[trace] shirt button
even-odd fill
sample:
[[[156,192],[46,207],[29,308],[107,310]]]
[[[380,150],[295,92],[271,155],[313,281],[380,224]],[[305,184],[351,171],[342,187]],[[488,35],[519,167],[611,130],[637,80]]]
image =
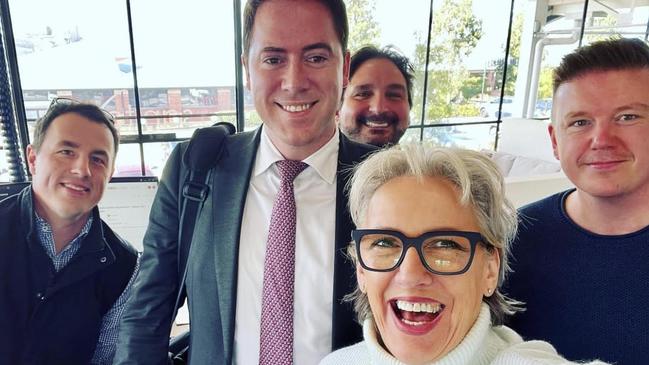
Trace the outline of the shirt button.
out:
[[[40,292],[36,294],[36,298],[41,300],[45,300],[45,296],[41,293]]]
[[[100,260],[101,263],[105,263],[107,260],[107,258],[105,257],[101,257]]]

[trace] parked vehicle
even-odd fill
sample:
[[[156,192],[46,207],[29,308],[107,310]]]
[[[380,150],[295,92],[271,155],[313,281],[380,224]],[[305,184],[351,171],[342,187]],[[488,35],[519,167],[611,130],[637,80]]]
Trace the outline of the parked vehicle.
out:
[[[500,98],[496,98],[487,103],[482,104],[480,107],[480,117],[487,118],[492,118],[499,119],[502,117],[510,117],[513,115],[512,110],[513,102],[513,98],[507,96],[503,98],[501,111],[499,111],[500,105]]]
[[[546,99],[541,99],[537,100],[535,107],[534,116],[536,118],[548,118],[551,116],[552,104],[552,99],[550,98],[544,98]]]

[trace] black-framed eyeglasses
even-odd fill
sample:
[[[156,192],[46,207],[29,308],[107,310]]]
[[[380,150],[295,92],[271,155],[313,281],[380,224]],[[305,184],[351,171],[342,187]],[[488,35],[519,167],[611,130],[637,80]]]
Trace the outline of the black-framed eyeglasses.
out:
[[[402,262],[409,247],[415,247],[421,261],[428,271],[440,275],[458,275],[464,273],[470,268],[478,242],[487,242],[479,232],[454,231],[435,231],[427,232],[417,237],[408,237],[399,231],[379,229],[358,229],[352,231],[352,237],[355,243],[357,256],[362,267],[367,270],[381,272],[387,272],[396,269]]]
[[[71,98],[67,97],[56,97],[52,99],[52,100],[49,106],[50,110],[54,105],[68,105],[83,104],[83,102],[76,99]],[[98,106],[97,107],[113,125],[115,121],[115,116],[108,111]]]

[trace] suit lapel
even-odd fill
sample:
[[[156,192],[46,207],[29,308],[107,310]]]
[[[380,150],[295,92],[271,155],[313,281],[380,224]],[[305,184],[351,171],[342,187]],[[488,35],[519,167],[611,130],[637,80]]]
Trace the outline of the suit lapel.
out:
[[[236,307],[237,271],[239,243],[244,206],[260,137],[260,128],[254,132],[237,134],[226,139],[226,145],[222,159],[213,173],[212,186],[213,231],[212,238],[213,243],[219,310],[222,328],[225,362],[231,364],[233,352],[235,311]],[[353,309],[349,303],[341,303],[342,298],[355,288],[355,272],[353,266],[345,257],[345,249],[350,240],[350,233],[353,226],[347,207],[347,198],[343,190],[351,175],[353,165],[361,160],[372,149],[350,141],[341,132],[338,157],[337,175],[334,280],[332,343],[334,349],[355,343],[361,339],[361,328],[355,321]]]
[[[345,254],[347,246],[351,240],[351,231],[354,226],[347,206],[348,200],[344,189],[353,172],[353,166],[362,160],[366,154],[372,151],[371,147],[352,142],[340,132],[340,138],[337,169],[336,216],[335,250],[334,263],[334,284],[332,320],[332,347],[336,349],[353,344],[362,339],[361,327],[356,323],[354,311],[351,304],[342,302],[343,297],[353,291],[356,285],[355,270],[351,262],[347,259]]]
[[[227,139],[224,155],[214,172],[212,184],[212,197],[214,236],[214,253],[217,289],[219,298],[219,306],[226,362],[229,363],[232,357],[237,281],[236,283],[239,243],[243,212],[252,169],[259,143],[260,128],[254,132],[237,134]]]

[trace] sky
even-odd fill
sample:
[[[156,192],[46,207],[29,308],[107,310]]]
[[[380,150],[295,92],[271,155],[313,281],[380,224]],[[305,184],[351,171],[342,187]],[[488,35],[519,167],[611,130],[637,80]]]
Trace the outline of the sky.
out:
[[[93,84],[102,87],[132,84],[132,76],[119,71],[119,64],[130,61],[126,1],[102,0],[9,0],[16,38],[32,33],[43,33],[47,25],[51,28],[55,41],[61,43],[66,33],[78,30],[83,40],[75,44],[49,49],[44,44],[42,52],[21,56],[19,60],[24,88],[69,88],[79,85]],[[131,0],[136,58],[138,65],[138,79],[141,87],[188,86],[222,86],[235,84],[234,63],[239,61],[235,58],[233,43],[233,20],[229,0]],[[381,28],[381,45],[394,44],[408,56],[412,57],[416,42],[414,33],[425,35],[428,22],[429,0],[375,0],[376,8],[375,18]],[[473,0],[473,13],[482,20],[483,37],[465,61],[465,66],[472,70],[488,67],[492,61],[503,57],[509,17],[510,0]],[[557,64],[563,54],[572,50],[574,46],[560,47],[547,47],[549,65]],[[516,13],[535,4],[530,0],[516,0]],[[646,7],[633,15],[646,18],[648,11]],[[442,1],[434,1],[434,6],[439,7]],[[570,27],[572,23],[568,22],[562,27]]]
[[[157,74],[180,62],[190,62],[187,67],[193,69],[200,68],[201,64],[192,66],[190,60],[181,54],[197,54],[227,66],[234,62],[232,22],[230,11],[223,11],[223,0],[132,0],[134,22],[135,46],[138,64],[145,68],[160,67],[152,75]],[[119,1],[79,0],[10,0],[15,35],[40,33],[48,24],[58,38],[67,31],[77,28],[85,39],[92,41],[94,47],[101,45],[118,57],[131,57],[128,45],[128,29],[125,2]],[[416,31],[424,36],[428,22],[428,0],[407,0],[408,21],[403,21],[404,1],[376,0],[376,18],[382,30],[381,44],[394,44],[409,56],[413,54],[415,44],[413,35]],[[510,0],[473,1],[473,12],[479,15],[483,22],[484,36],[467,62],[468,68],[481,68],[485,60],[497,59],[502,53],[502,47],[506,39],[506,22],[502,21],[502,11],[508,12]],[[217,39],[206,38],[205,34],[218,34]],[[437,7],[442,1],[435,1]]]
[[[407,0],[408,5],[407,10],[412,12],[408,21],[403,21],[401,14],[404,13],[403,1],[387,0],[376,0],[376,19],[382,30],[381,44],[396,44],[408,56],[413,55],[415,43],[413,36],[413,31],[418,30],[421,34],[425,34],[429,15],[429,0]],[[465,65],[470,69],[481,69],[485,64],[493,60],[500,58],[504,55],[504,45],[506,41],[509,11],[511,0],[473,0],[473,13],[482,20],[483,34],[482,38],[472,53],[467,59]],[[434,1],[434,10],[439,7],[442,1]],[[421,29],[413,29],[416,24]],[[400,14],[396,18],[395,14]]]

